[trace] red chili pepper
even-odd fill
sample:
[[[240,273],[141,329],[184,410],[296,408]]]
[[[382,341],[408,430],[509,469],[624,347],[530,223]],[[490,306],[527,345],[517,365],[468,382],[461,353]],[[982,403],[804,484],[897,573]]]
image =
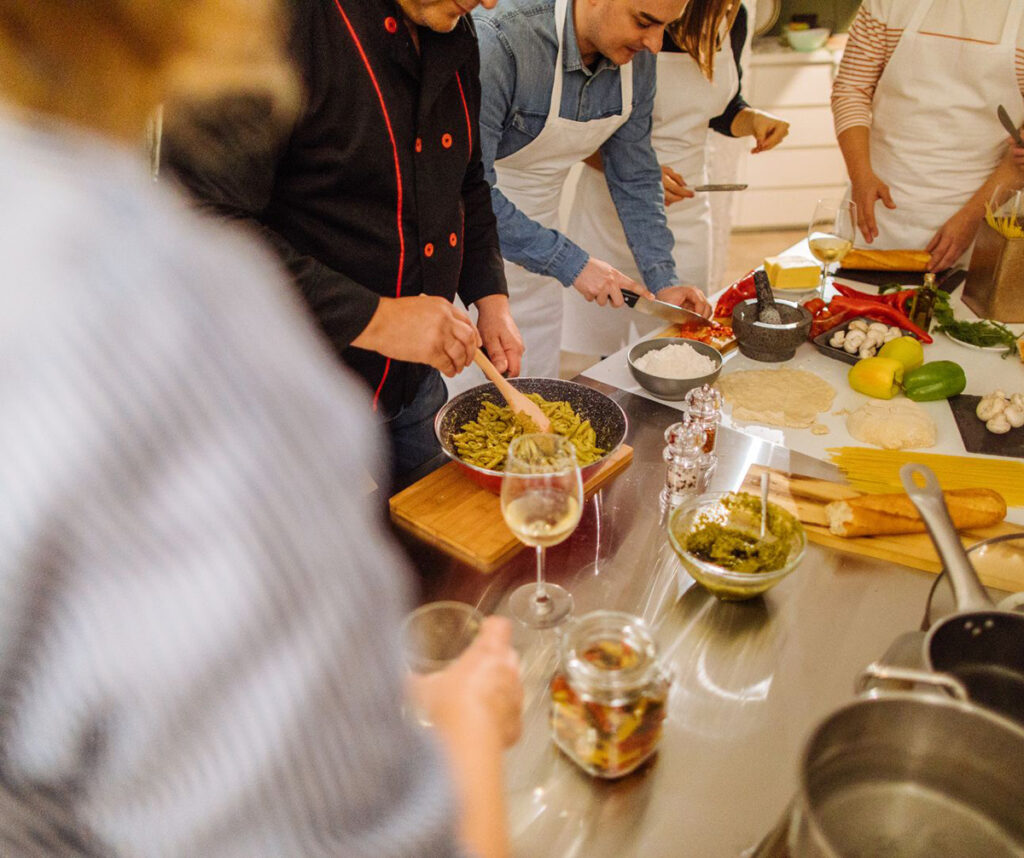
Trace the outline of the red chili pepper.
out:
[[[714,314],[715,318],[731,318],[734,307],[743,300],[755,297],[756,293],[753,272],[750,272],[727,289],[721,296],[716,304]]]
[[[905,314],[895,307],[871,298],[860,298],[844,296],[838,296],[830,303],[831,308],[874,319],[911,332],[920,340],[925,343],[934,342],[929,334],[913,323]]]
[[[811,313],[812,317],[817,315],[820,309],[828,305],[820,298],[813,298],[803,303],[803,307]]]
[[[897,308],[902,312],[905,312],[906,303],[916,294],[917,289],[903,289],[881,294],[866,293],[841,283],[833,283],[834,288],[841,296],[872,301]]]

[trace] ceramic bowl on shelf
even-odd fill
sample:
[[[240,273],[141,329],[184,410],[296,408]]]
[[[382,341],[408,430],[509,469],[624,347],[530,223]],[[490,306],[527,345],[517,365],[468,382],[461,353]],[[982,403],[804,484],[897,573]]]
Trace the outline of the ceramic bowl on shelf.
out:
[[[790,47],[799,52],[810,52],[822,48],[825,44],[830,34],[829,29],[817,27],[805,29],[786,29],[785,34]]]

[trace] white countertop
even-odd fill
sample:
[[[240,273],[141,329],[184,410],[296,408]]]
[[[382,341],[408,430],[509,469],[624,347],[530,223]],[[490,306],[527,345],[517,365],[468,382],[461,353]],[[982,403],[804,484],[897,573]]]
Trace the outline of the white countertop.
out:
[[[747,358],[735,349],[724,356],[723,375],[741,370],[800,369],[816,374],[834,387],[837,393],[830,411],[820,414],[817,421],[828,427],[829,434],[815,435],[809,429],[783,428],[752,423],[737,423],[732,420],[728,404],[723,420],[725,424],[757,438],[782,445],[794,451],[829,461],[828,448],[865,445],[851,436],[845,426],[846,415],[870,399],[852,390],[846,382],[850,364],[821,355],[809,341],[798,348],[794,359],[781,363],[767,363]],[[943,334],[935,334],[935,342],[926,346],[925,361],[952,360],[964,367],[968,382],[965,393],[979,395],[1001,388],[1008,392],[1024,392],[1024,366],[1014,355],[1003,360],[1001,351],[983,351],[958,345]],[[626,361],[628,346],[583,373],[587,377],[681,410],[684,403],[661,400],[640,386],[632,377]],[[921,452],[975,457],[965,449],[951,410],[946,400],[918,403],[935,421],[938,431],[937,445]],[[958,318],[977,318],[959,302],[961,287],[955,293],[951,303]],[[1010,508],[1007,520],[1024,525],[1024,508]],[[865,291],[871,291],[873,287],[857,282],[840,280]],[[1010,325],[1019,334],[1024,326]],[[800,252],[799,245],[785,252]]]

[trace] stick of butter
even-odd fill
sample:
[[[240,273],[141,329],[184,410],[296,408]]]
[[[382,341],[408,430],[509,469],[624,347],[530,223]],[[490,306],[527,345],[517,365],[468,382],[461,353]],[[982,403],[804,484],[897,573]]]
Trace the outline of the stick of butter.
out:
[[[773,289],[808,289],[816,287],[820,283],[821,273],[821,267],[816,263],[803,257],[788,255],[790,256],[767,257],[764,261],[764,267],[769,279],[770,284]]]

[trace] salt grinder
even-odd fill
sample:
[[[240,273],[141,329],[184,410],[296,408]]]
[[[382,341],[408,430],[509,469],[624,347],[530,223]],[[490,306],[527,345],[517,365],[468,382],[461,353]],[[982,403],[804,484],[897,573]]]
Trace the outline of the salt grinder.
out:
[[[721,420],[723,400],[721,394],[717,389],[706,384],[688,392],[684,400],[686,411],[691,420],[705,432],[704,453],[706,457],[704,467],[708,474],[708,482],[717,464],[716,448],[719,424]]]
[[[663,451],[663,457],[667,465],[666,482],[659,496],[660,506],[663,513],[678,506],[686,500],[706,491],[710,477],[709,465],[715,460],[715,454],[705,452],[707,436],[703,427],[687,415],[682,421],[669,426],[664,435],[667,445]]]

